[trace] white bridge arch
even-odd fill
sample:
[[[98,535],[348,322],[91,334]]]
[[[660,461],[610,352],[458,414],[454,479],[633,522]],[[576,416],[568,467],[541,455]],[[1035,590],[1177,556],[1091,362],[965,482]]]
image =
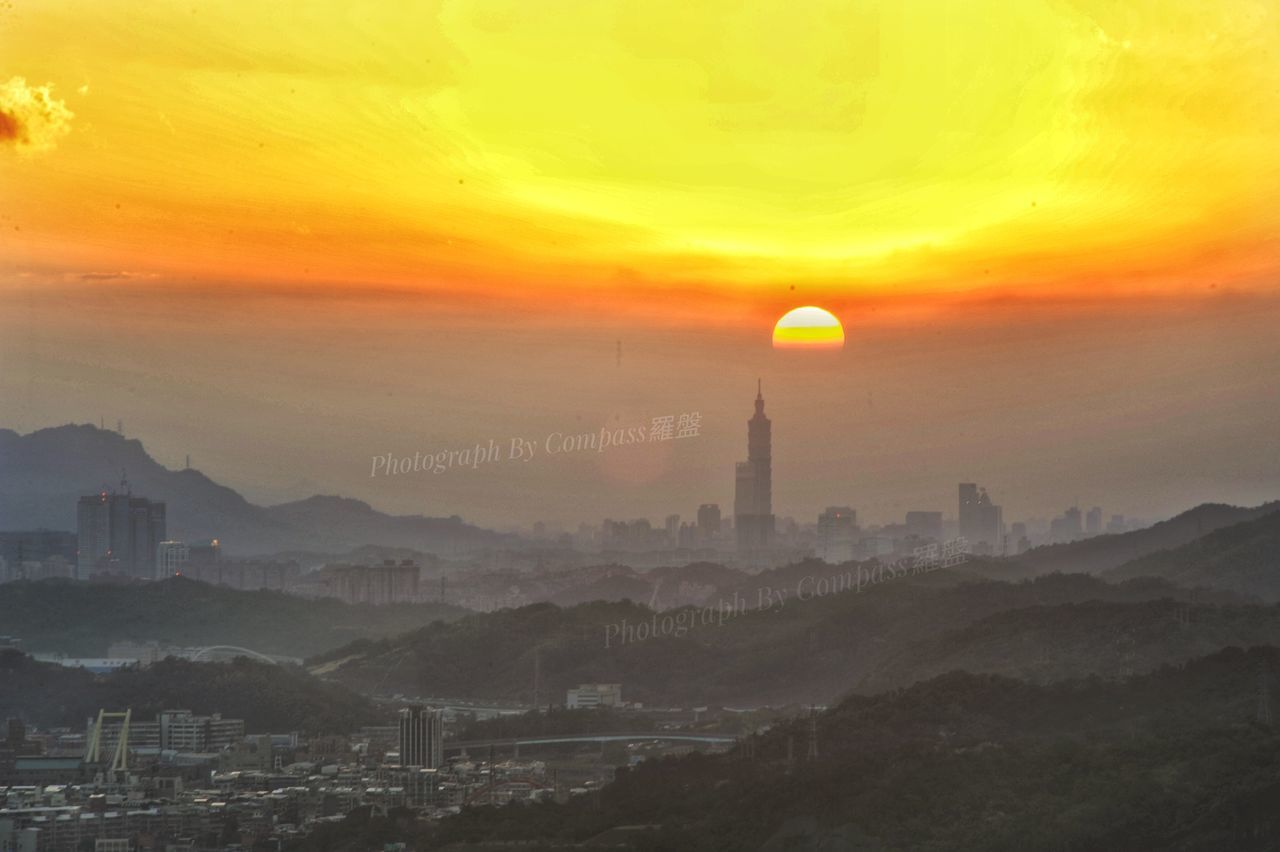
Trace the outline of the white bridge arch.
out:
[[[274,665],[279,665],[278,660],[255,650],[237,646],[219,645],[199,648],[190,658],[191,661],[199,661],[207,659],[210,655],[228,653],[234,656],[245,656]]]

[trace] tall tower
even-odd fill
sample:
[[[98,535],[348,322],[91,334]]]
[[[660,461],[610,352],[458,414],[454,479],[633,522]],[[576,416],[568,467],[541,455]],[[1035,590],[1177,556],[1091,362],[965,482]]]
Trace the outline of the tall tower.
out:
[[[424,707],[408,707],[400,710],[399,734],[400,760],[401,766],[428,768],[440,768],[443,764],[442,752],[443,734],[443,711]]]
[[[738,463],[736,470],[735,505],[735,527],[739,552],[748,552],[764,548],[771,544],[774,531],[774,519],[771,501],[771,422],[765,415],[761,385],[759,381],[754,416],[748,422],[748,461]]]

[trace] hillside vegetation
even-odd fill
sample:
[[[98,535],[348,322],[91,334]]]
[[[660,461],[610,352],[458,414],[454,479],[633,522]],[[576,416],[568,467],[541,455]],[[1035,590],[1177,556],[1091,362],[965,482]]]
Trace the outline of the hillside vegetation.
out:
[[[111,642],[121,640],[154,641],[181,646],[234,645],[265,653],[303,658],[363,638],[396,634],[437,620],[458,618],[466,610],[441,604],[375,606],[346,604],[332,599],[310,600],[271,591],[241,591],[176,577],[162,581],[127,585],[89,584],[63,580],[25,581],[0,585],[0,632],[17,637],[28,651],[55,651],[77,656],[103,656]]]
[[[14,650],[0,652],[0,718],[15,717],[42,727],[67,726],[78,729],[100,709],[117,710],[132,709],[135,719],[150,721],[160,709],[181,708],[200,714],[221,713],[224,717],[245,719],[248,733],[301,731],[315,734],[351,731],[360,726],[385,722],[387,714],[366,699],[338,685],[315,679],[299,668],[274,666],[240,657],[229,663],[197,663],[170,658],[147,668],[128,668],[98,676],[86,670],[38,662]]]

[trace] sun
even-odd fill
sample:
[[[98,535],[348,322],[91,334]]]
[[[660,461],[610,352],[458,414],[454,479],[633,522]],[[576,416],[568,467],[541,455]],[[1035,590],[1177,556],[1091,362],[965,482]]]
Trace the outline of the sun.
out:
[[[844,332],[840,322],[830,311],[814,306],[805,306],[791,310],[778,320],[773,333],[773,345],[775,349],[829,350],[842,348],[845,340]]]

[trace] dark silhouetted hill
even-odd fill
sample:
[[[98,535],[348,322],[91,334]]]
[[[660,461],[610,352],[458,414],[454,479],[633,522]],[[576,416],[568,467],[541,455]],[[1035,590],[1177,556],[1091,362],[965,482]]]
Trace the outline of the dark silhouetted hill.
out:
[[[168,536],[181,540],[219,539],[229,554],[262,554],[293,550],[343,552],[370,543],[449,555],[502,544],[511,538],[466,524],[456,517],[391,516],[377,511],[360,501],[336,497],[316,497],[272,507],[258,506],[194,469],[168,470],[149,456],[140,441],[89,425],[68,425],[22,434],[0,429],[0,529],[76,529],[76,501],[82,495],[120,488],[122,471],[126,472],[133,494],[167,502]]]
[[[883,677],[883,665],[920,646],[920,656],[910,660],[920,670],[902,668],[894,685],[930,676],[939,664],[922,644],[1008,611],[1041,610],[1012,618],[1051,622],[1055,628],[1035,631],[1026,646],[1010,647],[1006,666],[1015,671],[1030,666],[1042,655],[1061,661],[1060,672],[1114,674],[1181,660],[1225,645],[1280,637],[1280,612],[1270,607],[1239,605],[1239,598],[1228,593],[1189,592],[1155,579],[1114,585],[1086,575],[1055,575],[1019,583],[984,581],[936,585],[937,572],[916,583],[905,577],[864,591],[842,593],[720,619],[716,613],[705,626],[697,609],[654,612],[642,604],[597,602],[565,608],[544,604],[472,615],[385,640],[356,643],[308,662],[358,690],[383,689],[406,694],[439,694],[531,700],[536,656],[544,695],[558,695],[582,682],[623,682],[626,699],[664,705],[717,704],[736,706],[832,701],[870,677]],[[1174,599],[1196,596],[1202,606],[1214,601],[1238,604],[1213,632],[1198,626],[1193,641],[1178,634]],[[1124,653],[1077,654],[1069,643],[1079,640],[1091,648],[1115,635],[1131,643]],[[619,644],[622,630],[659,624],[659,638]],[[1095,636],[1101,616],[1084,606],[1088,601],[1104,601],[1112,632]],[[684,612],[688,630],[661,630],[664,619],[676,619]]]
[[[857,692],[874,693],[909,685],[953,670],[994,674],[1040,683],[1095,675],[1118,676],[1141,673],[1208,654],[1233,645],[1280,645],[1280,607],[1249,605],[1207,605],[1166,599],[1127,603],[1092,601],[1008,610],[990,615],[962,628],[941,632],[885,655],[870,674],[857,684]]]
[[[1075,542],[1037,547],[1015,558],[978,562],[973,567],[987,576],[999,579],[1016,579],[1056,572],[1100,574],[1125,563],[1159,551],[1181,546],[1221,528],[1257,518],[1280,509],[1280,503],[1272,502],[1251,508],[1230,506],[1221,504],[1203,504],[1164,521],[1143,529],[1125,533],[1101,535]]]
[[[1106,577],[1120,580],[1144,576],[1159,577],[1183,586],[1201,586],[1234,591],[1272,602],[1280,601],[1280,512],[1273,512],[1251,520],[1218,529],[1182,546],[1157,552],[1129,561],[1106,572]]]

